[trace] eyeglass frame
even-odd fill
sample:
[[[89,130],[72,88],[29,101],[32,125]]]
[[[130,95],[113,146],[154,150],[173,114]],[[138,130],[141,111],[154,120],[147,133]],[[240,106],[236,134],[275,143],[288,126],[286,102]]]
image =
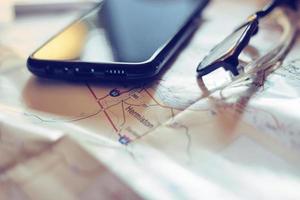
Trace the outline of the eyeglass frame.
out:
[[[210,52],[210,54],[205,57],[200,63],[197,68],[198,77],[201,77],[210,73],[218,68],[223,67],[227,72],[228,70],[235,76],[239,76],[238,64],[239,66],[239,57],[241,53],[248,45],[252,37],[258,33],[259,27],[259,20],[266,16],[274,10],[277,6],[286,5],[295,10],[297,10],[297,5],[296,0],[274,0],[264,8],[249,17],[246,23],[245,23],[240,26],[233,32],[221,42],[213,48]],[[238,39],[235,45],[229,49],[222,55],[209,64],[202,66],[209,57],[211,53],[225,42],[232,36],[243,28],[245,29],[241,35]]]

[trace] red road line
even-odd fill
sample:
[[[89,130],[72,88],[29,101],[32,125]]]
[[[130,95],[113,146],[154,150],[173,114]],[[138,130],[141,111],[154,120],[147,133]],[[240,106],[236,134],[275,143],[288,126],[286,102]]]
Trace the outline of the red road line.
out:
[[[121,103],[122,109],[123,121],[122,126],[126,123],[126,119],[124,106],[124,102],[122,101]]]
[[[102,109],[103,109],[105,115],[108,120],[115,131],[118,132],[118,130],[114,124],[112,120],[109,116],[108,114],[101,103],[98,101],[97,101],[97,97],[93,90],[91,88],[87,82],[86,84],[89,90],[97,102],[100,107]]]
[[[133,88],[122,92],[120,92],[120,95],[128,93],[134,89],[135,88]],[[102,100],[110,96],[109,94],[106,95],[100,98],[97,98],[98,101]],[[116,89],[116,88],[115,87],[115,89]]]
[[[170,106],[164,105],[163,105],[156,100],[153,96],[152,94],[151,96],[151,94],[146,88],[144,89],[146,93],[150,96],[155,103],[163,108],[170,109],[175,109],[180,111],[184,111],[186,109],[174,108]]]
[[[134,90],[136,88],[131,88],[131,89],[123,91],[120,91],[120,95],[128,93]]]
[[[147,94],[152,98],[155,103],[163,108],[172,109],[174,108],[169,106],[163,105],[156,100],[152,94],[151,96],[151,93],[146,89],[144,89]],[[177,109],[180,110],[182,109]]]
[[[145,91],[155,102],[155,104],[156,102],[159,106],[164,107],[164,105],[161,105],[150,93],[146,88]]]
[[[100,98],[97,98],[97,102],[98,101],[102,100],[108,97],[109,95],[108,94]]]

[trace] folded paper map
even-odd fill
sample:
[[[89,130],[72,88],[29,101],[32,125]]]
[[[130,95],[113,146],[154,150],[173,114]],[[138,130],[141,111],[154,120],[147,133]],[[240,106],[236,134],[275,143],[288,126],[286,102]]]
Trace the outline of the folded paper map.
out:
[[[107,83],[103,81],[77,83],[40,79],[35,77],[27,71],[25,64],[26,58],[35,48],[56,30],[60,29],[70,20],[71,16],[60,16],[49,18],[47,27],[40,26],[44,20],[20,21],[0,31],[0,112],[0,199],[148,199],[300,199],[300,93],[300,39],[296,38],[293,47],[282,63],[272,71],[263,71],[253,75],[255,78],[231,84],[231,79],[223,70],[207,76],[203,80],[197,79],[195,70],[199,62],[215,44],[222,40],[238,23],[264,4],[258,1],[213,1],[206,11],[200,27],[182,51],[155,80],[135,83]],[[244,56],[256,57],[265,53],[277,42],[281,32],[276,23],[275,17],[271,17],[261,23],[261,31],[250,45]]]

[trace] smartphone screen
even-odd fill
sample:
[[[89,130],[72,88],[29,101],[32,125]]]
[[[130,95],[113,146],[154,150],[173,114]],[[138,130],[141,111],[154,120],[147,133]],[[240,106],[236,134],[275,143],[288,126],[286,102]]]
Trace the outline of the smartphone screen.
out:
[[[106,0],[101,3],[94,9],[50,40],[32,55],[33,59],[45,60],[68,61],[76,61],[102,63],[113,63],[117,62],[134,63],[138,63],[145,62],[153,56],[180,30],[196,11],[205,1],[203,0]]]

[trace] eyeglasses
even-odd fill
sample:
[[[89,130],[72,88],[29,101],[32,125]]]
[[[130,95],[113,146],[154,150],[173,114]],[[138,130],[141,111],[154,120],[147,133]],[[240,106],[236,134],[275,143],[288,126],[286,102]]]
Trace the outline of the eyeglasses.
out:
[[[259,29],[259,19],[263,18],[272,12],[276,7],[281,6],[287,6],[295,10],[297,9],[297,0],[274,0],[261,10],[250,16],[246,22],[240,26],[231,34],[227,37],[220,43],[211,50],[208,56],[206,56],[198,66],[197,71],[199,77],[206,75],[219,68],[222,67],[227,71],[229,71],[235,76],[239,75],[239,68],[238,70],[239,62],[239,57],[241,53],[246,47],[249,43],[251,38],[256,35]]]

